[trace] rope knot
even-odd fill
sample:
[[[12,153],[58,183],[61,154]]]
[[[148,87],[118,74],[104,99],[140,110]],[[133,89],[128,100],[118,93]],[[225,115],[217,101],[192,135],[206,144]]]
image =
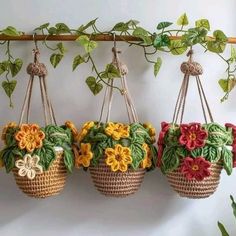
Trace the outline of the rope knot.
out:
[[[128,67],[121,61],[120,60],[117,54],[119,53],[120,55],[121,51],[119,50],[118,50],[114,47],[112,48],[113,56],[112,65],[114,65],[120,72],[121,76],[127,75],[128,73]]]
[[[39,57],[40,53],[38,49],[33,49],[34,61],[34,62],[29,64],[27,67],[27,73],[32,76],[36,76],[40,77],[48,75],[47,74],[47,70],[46,66],[42,63],[39,62]]]
[[[193,62],[184,62],[182,63],[180,68],[181,70],[184,74],[188,74],[192,76],[196,76],[201,75],[203,74],[203,70],[201,65],[199,63],[195,62],[191,61]]]

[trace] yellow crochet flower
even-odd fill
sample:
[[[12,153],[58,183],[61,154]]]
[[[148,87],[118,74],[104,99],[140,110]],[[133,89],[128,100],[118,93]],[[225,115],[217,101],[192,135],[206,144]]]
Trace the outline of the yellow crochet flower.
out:
[[[144,128],[148,129],[149,135],[152,137],[154,137],[156,134],[155,128],[153,127],[151,123],[146,123],[142,125],[144,126]]]
[[[73,137],[74,140],[76,141],[78,138],[79,133],[77,128],[76,127],[73,122],[69,121],[66,121],[65,124],[65,126],[71,130]]]
[[[151,155],[151,151],[149,147],[145,142],[142,146],[146,153],[145,157],[144,158],[140,164],[140,167],[145,169],[146,168],[150,168],[152,164]]]
[[[90,129],[95,125],[93,121],[88,121],[90,122],[87,122],[83,125],[81,130],[78,135],[76,141],[80,142],[87,134]]]
[[[6,142],[6,134],[9,128],[16,128],[17,126],[18,125],[14,122],[11,122],[9,123],[5,126],[4,127],[2,131],[1,139],[5,142]]]
[[[110,166],[112,171],[118,171],[118,170],[123,172],[127,171],[128,167],[128,165],[132,163],[131,151],[128,147],[124,147],[119,144],[116,144],[114,148],[106,148],[105,150],[105,154],[106,158],[105,161],[108,166]]]
[[[82,167],[80,166],[89,167],[91,159],[93,158],[93,153],[91,151],[91,144],[89,143],[81,143],[80,150],[77,152],[75,152],[75,149],[73,149],[75,154],[75,166],[78,168]]]
[[[18,147],[21,149],[26,149],[28,153],[29,152],[33,152],[35,148],[41,148],[43,145],[43,140],[45,137],[45,136],[44,132],[40,130],[40,127],[36,124],[23,124],[20,126],[20,130],[16,133],[15,138],[18,142]]]
[[[129,137],[130,126],[119,123],[116,123],[110,122],[107,125],[106,129],[105,127],[105,133],[110,136],[115,140],[119,140],[121,138],[125,138]]]

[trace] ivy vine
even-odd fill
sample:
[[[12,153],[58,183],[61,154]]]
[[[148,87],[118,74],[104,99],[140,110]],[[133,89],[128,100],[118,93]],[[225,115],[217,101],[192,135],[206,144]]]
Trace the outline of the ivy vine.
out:
[[[231,45],[231,53],[226,59],[222,54],[225,50],[228,39],[224,32],[220,30],[215,30],[212,38],[208,35],[211,30],[210,24],[207,19],[200,19],[196,21],[194,27],[188,27],[189,21],[186,12],[178,18],[176,24],[177,26],[173,28],[174,23],[165,21],[158,23],[156,27],[156,31],[152,33],[148,30],[140,26],[139,22],[135,20],[130,20],[126,22],[120,22],[116,24],[109,30],[103,31],[98,28],[97,23],[98,18],[92,20],[86,24],[74,29],[69,27],[63,23],[58,23],[52,26],[50,23],[45,23],[34,29],[34,33],[45,35],[45,39],[42,44],[49,49],[52,53],[50,57],[50,62],[55,69],[62,60],[67,50],[62,42],[52,45],[47,42],[47,37],[51,35],[73,35],[78,36],[75,42],[84,48],[84,53],[78,53],[73,60],[72,65],[72,71],[78,70],[80,64],[89,63],[92,69],[92,74],[86,78],[86,82],[92,93],[96,95],[102,90],[104,85],[107,85],[107,80],[116,77],[120,76],[119,71],[111,64],[106,65],[104,70],[100,71],[97,67],[96,63],[93,57],[94,50],[98,47],[98,43],[92,37],[99,35],[117,35],[130,46],[136,46],[142,48],[145,60],[153,65],[154,75],[157,76],[162,64],[162,60],[158,53],[161,52],[171,53],[173,55],[180,55],[186,52],[187,49],[197,44],[201,45],[204,51],[208,51],[214,53],[222,59],[226,65],[226,77],[217,81],[225,94],[220,101],[225,101],[236,84],[236,48]],[[8,76],[15,77],[22,67],[23,61],[18,58],[15,59],[11,54],[9,41],[5,41],[0,44],[6,46],[6,60],[0,63],[0,75],[5,75],[5,81],[1,84],[10,100],[10,104],[12,107],[11,97],[16,85],[17,80],[10,80]],[[8,26],[7,28],[0,31],[3,35],[12,36],[21,36],[23,32],[16,30],[13,26]],[[125,36],[134,36],[140,40],[135,42],[127,40]],[[116,87],[121,92],[120,88]]]

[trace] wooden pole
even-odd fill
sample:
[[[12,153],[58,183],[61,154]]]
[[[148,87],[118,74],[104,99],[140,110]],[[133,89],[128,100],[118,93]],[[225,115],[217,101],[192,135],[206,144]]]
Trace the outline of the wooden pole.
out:
[[[35,37],[34,37],[36,41],[42,41],[46,39],[48,41],[74,41],[80,36],[76,35],[35,35]],[[33,35],[29,35],[13,36],[0,35],[0,41],[33,41]],[[99,34],[101,35],[97,35],[91,36],[91,39],[97,41],[113,41],[113,35],[107,35]],[[116,41],[140,41],[140,39],[136,37],[132,36],[121,36],[117,35],[116,37]],[[236,37],[229,37],[228,39],[228,43],[232,44],[236,44]],[[172,36],[169,38],[174,39],[181,39],[181,36]],[[214,37],[210,37],[207,39],[214,40]]]

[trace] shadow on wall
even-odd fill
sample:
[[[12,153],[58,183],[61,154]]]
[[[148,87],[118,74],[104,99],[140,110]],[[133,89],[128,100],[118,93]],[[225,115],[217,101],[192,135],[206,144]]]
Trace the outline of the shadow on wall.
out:
[[[146,174],[144,182],[140,190],[135,195],[125,198],[109,198],[102,195],[96,190],[88,173],[82,171],[76,171],[69,177],[65,188],[61,195],[44,200],[32,199],[21,193],[14,183],[14,179],[12,175],[6,175],[4,171],[0,171],[1,189],[5,190],[0,192],[0,229],[25,215],[33,222],[38,222],[38,227],[47,225],[51,227],[55,226],[59,228],[66,227],[71,227],[81,225],[90,225],[93,221],[107,229],[114,229],[114,222],[119,228],[119,224],[123,228],[142,228],[142,224],[147,230],[147,225],[151,226],[153,225],[157,227],[165,222],[173,220],[171,218],[179,215],[170,212],[183,212],[188,206],[185,201],[178,201],[176,194],[172,191],[167,182],[160,172],[155,171]]]

